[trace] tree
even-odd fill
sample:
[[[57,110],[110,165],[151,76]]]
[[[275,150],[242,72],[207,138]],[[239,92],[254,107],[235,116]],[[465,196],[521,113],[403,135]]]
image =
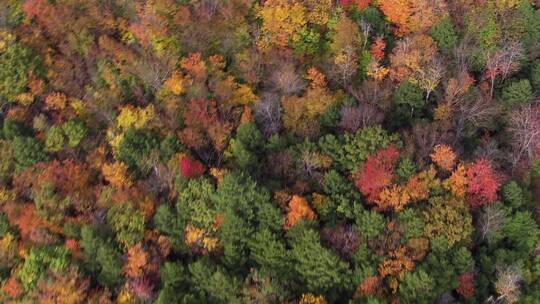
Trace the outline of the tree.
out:
[[[62,128],[58,126],[53,126],[48,130],[46,134],[45,145],[45,149],[48,151],[53,152],[57,152],[63,149],[66,140]]]
[[[142,160],[150,153],[150,151],[158,146],[158,142],[155,134],[147,131],[143,131],[130,128],[124,134],[118,146],[118,153],[117,155],[118,159],[122,161],[131,167],[137,167]]]
[[[345,263],[327,249],[321,246],[318,233],[312,229],[308,229],[299,224],[289,231],[289,241],[292,247],[290,254],[294,271],[299,281],[305,286],[305,290],[311,292],[318,294],[341,288],[342,284],[347,281],[348,269]]]
[[[451,197],[447,198],[439,197],[430,199],[430,206],[424,213],[425,228],[424,231],[425,235],[431,239],[440,237],[446,240],[450,246],[454,245],[456,243],[468,241],[473,232],[472,219],[464,203]]]
[[[64,133],[67,138],[67,142],[68,146],[72,148],[77,147],[82,140],[87,136],[88,130],[85,124],[79,120],[73,119],[66,122],[62,125],[62,129]]]
[[[445,16],[437,23],[430,28],[429,33],[432,38],[436,41],[439,49],[447,53],[451,53],[456,45],[458,40],[458,37],[455,31],[449,16]]]
[[[540,156],[540,107],[537,105],[525,105],[511,112],[508,126],[508,130],[511,135],[512,155],[512,162],[515,167],[522,160],[530,161]]]
[[[484,75],[490,82],[490,96],[493,97],[496,79],[500,76],[501,80],[504,80],[510,76],[519,69],[519,61],[522,57],[523,50],[521,44],[517,43],[505,45],[503,47],[487,55]]]
[[[29,48],[15,41],[15,37],[8,33],[7,36],[1,37],[0,40],[2,47],[0,47],[0,64],[5,67],[0,73],[0,98],[3,103],[10,102],[14,102],[20,94],[25,93],[30,77],[32,74],[37,76],[41,74],[41,64],[40,57],[33,54]]]
[[[456,290],[463,298],[467,300],[473,298],[475,293],[474,277],[474,273],[462,273],[458,278],[459,282],[459,286]]]
[[[423,0],[419,1],[405,0],[384,0],[378,2],[379,9],[381,10],[390,22],[394,23],[397,27],[395,31],[397,35],[404,35],[410,33],[420,33],[429,29],[432,25],[437,23],[443,17],[446,10],[445,2],[436,0]]]
[[[49,157],[43,150],[43,146],[42,142],[35,139],[31,137],[22,137],[18,136],[13,139],[12,143],[12,147],[15,160],[16,169],[20,171],[39,162],[47,161]]]
[[[413,272],[405,272],[403,279],[399,287],[399,291],[400,299],[403,303],[431,303],[435,300],[438,295],[433,293],[433,289],[435,282],[432,277],[422,269],[420,269]]]
[[[356,186],[360,191],[371,203],[375,203],[378,199],[380,194],[384,188],[390,186],[394,178],[394,167],[396,164],[399,157],[399,151],[393,146],[377,151],[374,155],[369,155],[361,170],[358,174],[356,180]]]
[[[499,179],[494,171],[490,162],[484,159],[480,159],[469,165],[466,171],[467,187],[467,202],[472,210],[476,209],[480,206],[493,203],[497,198],[497,192],[500,185]]]
[[[399,86],[392,96],[395,108],[395,114],[399,120],[403,123],[409,122],[412,118],[420,117],[424,108],[426,101],[423,97],[423,94],[420,88],[408,81],[403,81]]]
[[[527,104],[532,100],[533,96],[532,87],[528,79],[523,79],[509,84],[503,88],[502,94],[502,98],[508,108],[513,108],[523,104]]]
[[[293,226],[299,221],[303,219],[308,220],[313,220],[316,218],[316,214],[312,211],[305,199],[294,194],[289,202],[289,211],[287,214],[286,220],[284,226],[284,228],[288,230]]]
[[[273,0],[269,1],[266,1],[258,12],[259,17],[261,18],[263,23],[262,30],[262,34],[258,44],[261,49],[265,50],[273,46],[282,48],[287,46],[289,41],[296,42],[300,39],[299,32],[303,29],[307,22],[306,17],[306,10],[304,6],[296,1],[292,2],[281,0]]]
[[[183,178],[188,179],[200,176],[204,173],[204,168],[202,164],[198,161],[186,156],[187,157],[183,157],[180,161],[180,173]]]
[[[132,246],[143,239],[143,237],[145,222],[144,218],[140,211],[136,210],[130,203],[122,203],[120,204],[116,204],[110,208],[107,214],[107,220],[109,224],[114,231],[118,242],[127,248]]]
[[[437,145],[434,149],[432,154],[430,156],[432,161],[445,171],[450,171],[453,169],[456,157],[455,153],[453,151],[449,146],[443,145]]]

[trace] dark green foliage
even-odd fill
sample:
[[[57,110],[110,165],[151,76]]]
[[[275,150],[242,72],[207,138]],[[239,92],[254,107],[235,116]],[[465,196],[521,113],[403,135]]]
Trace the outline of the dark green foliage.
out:
[[[530,72],[530,82],[535,91],[539,91],[540,89],[540,63],[534,63],[531,65]]]
[[[12,143],[12,147],[15,161],[16,169],[20,171],[39,162],[47,161],[49,159],[47,154],[43,150],[43,143],[32,137],[22,137],[18,136],[13,139]]]
[[[319,238],[318,232],[308,228],[303,225],[295,225],[289,233],[288,238],[292,248],[290,252],[290,258],[293,264],[293,269],[296,277],[304,287],[305,290],[316,294],[325,293],[331,291],[336,291],[348,285],[349,270],[347,264],[339,259],[339,257],[327,249],[321,246]]]
[[[451,53],[457,42],[458,38],[450,19],[449,16],[446,16],[436,24],[432,26],[429,32],[431,36],[437,43],[439,49],[447,53]]]
[[[81,238],[80,243],[82,251],[81,255],[86,269],[102,284],[106,286],[113,287],[122,281],[122,264],[120,260],[120,255],[116,248],[114,247],[108,242],[96,234],[96,233],[90,226],[83,226],[81,230]]]
[[[510,109],[517,107],[520,105],[529,103],[533,97],[532,87],[530,83],[527,79],[523,79],[515,82],[512,82],[508,85],[503,88],[502,94],[502,98],[504,102],[506,107]]]
[[[126,131],[122,139],[119,144],[118,149],[118,158],[125,163],[131,167],[136,167],[138,163],[146,157],[147,157],[151,150],[158,146],[158,140],[155,134],[151,133],[152,132],[137,130],[132,128]]]
[[[504,199],[505,204],[506,204],[514,210],[516,210],[522,206],[524,204],[525,200],[523,189],[519,186],[517,182],[513,181],[511,181],[503,187],[503,191],[502,191]]]
[[[375,126],[361,129],[353,134],[347,133],[342,137],[337,137],[333,135],[327,135],[320,138],[318,144],[323,153],[329,155],[341,170],[348,172],[354,172],[362,162],[366,159],[368,155],[373,153],[377,150],[385,147],[398,140],[398,136],[394,134],[390,134],[379,126]]]
[[[539,231],[537,226],[530,213],[528,212],[521,212],[517,211],[512,217],[508,217],[502,228],[502,232],[506,240],[514,250],[515,254],[514,258],[525,259],[537,243],[539,236]]]
[[[257,129],[256,125],[252,123],[245,123],[238,127],[236,137],[230,141],[230,150],[236,164],[247,172],[251,171],[256,172],[260,161],[258,155],[261,151],[263,143],[262,133]]]
[[[6,215],[2,213],[0,213],[0,237],[3,237],[6,233],[10,232],[11,228],[10,226]]]
[[[424,96],[422,90],[418,87],[412,84],[408,81],[403,81],[398,87],[392,96],[392,100],[393,100],[396,118],[402,124],[406,123],[411,122],[412,119],[420,117],[423,115],[423,109],[425,105],[425,101]]]
[[[409,178],[411,176],[416,172],[416,166],[413,161],[409,158],[402,158],[399,162],[397,168],[396,167],[396,172],[400,179],[405,180]]]
[[[412,238],[419,238],[423,236],[425,223],[424,222],[421,215],[413,209],[406,209],[398,215],[398,222],[402,231],[402,235],[405,240],[408,240]]]
[[[384,218],[381,214],[374,211],[363,210],[357,213],[355,221],[356,227],[361,236],[367,240],[371,240],[379,236],[383,231],[386,223]]]
[[[182,147],[177,138],[175,135],[169,134],[161,141],[160,146],[161,158],[164,160],[168,160],[176,153],[181,151]]]
[[[275,235],[268,229],[263,229],[263,230],[256,232],[250,241],[249,245],[251,254],[251,257],[257,264],[263,272],[270,272],[285,278],[290,271],[290,267],[285,244]]]
[[[6,119],[3,123],[3,135],[5,139],[12,140],[16,137],[21,136],[29,136],[31,135],[31,131],[27,126],[20,122],[12,119]]]
[[[433,293],[435,286],[435,280],[427,273],[421,269],[419,269],[413,272],[406,272],[402,281],[399,288],[400,301],[405,304],[410,303],[428,304],[433,302],[437,297],[437,295]]]

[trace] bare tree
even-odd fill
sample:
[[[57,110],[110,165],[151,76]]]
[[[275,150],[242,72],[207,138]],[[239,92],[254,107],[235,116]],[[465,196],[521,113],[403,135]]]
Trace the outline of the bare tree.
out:
[[[520,43],[511,43],[492,53],[488,53],[486,60],[485,75],[490,81],[490,96],[492,99],[496,79],[499,75],[501,80],[505,80],[513,73],[519,69],[519,61],[523,55],[523,49]]]
[[[514,167],[522,160],[533,160],[539,156],[540,156],[540,103],[536,102],[537,103],[525,105],[513,111],[510,115],[507,129],[510,135],[510,142],[512,146],[512,163]]]
[[[305,84],[301,76],[296,67],[293,63],[287,62],[282,65],[271,74],[270,78],[270,82],[273,88],[280,94],[285,96],[289,96],[297,94],[301,92],[304,88]]]
[[[481,240],[490,242],[493,241],[495,235],[500,229],[504,221],[505,216],[503,211],[493,205],[488,205],[483,208],[478,221],[477,228],[478,233]]]
[[[486,302],[490,304],[496,304],[503,303],[508,304],[515,303],[519,300],[520,292],[520,284],[522,277],[521,271],[518,267],[512,266],[505,266],[503,267],[499,267],[497,271],[497,280],[495,283],[495,288],[497,292],[498,296],[492,296],[488,298]]]
[[[370,126],[377,123],[381,123],[384,119],[384,113],[380,110],[374,105],[362,102],[360,102],[358,106],[345,106],[340,109],[340,121],[339,125],[342,129],[350,132],[354,132],[359,129]]]
[[[281,105],[279,101],[279,97],[276,95],[271,93],[263,94],[261,100],[255,103],[254,110],[254,117],[256,121],[260,127],[265,136],[270,136],[280,131],[282,127],[282,123],[281,119],[282,111]]]
[[[426,91],[426,101],[429,99],[430,95],[435,89],[444,75],[445,68],[441,60],[434,57],[429,63],[426,67],[417,71],[416,79],[419,87]]]

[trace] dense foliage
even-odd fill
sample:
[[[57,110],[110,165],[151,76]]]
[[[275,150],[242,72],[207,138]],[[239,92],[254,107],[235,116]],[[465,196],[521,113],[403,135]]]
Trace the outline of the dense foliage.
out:
[[[516,303],[532,304],[540,302],[540,1],[527,0],[1,0],[0,5],[0,303],[179,303],[288,303],[311,304],[338,303]]]

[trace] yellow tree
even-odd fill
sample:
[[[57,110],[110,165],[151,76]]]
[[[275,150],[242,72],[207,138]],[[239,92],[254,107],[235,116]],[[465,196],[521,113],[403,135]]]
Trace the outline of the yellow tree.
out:
[[[304,28],[307,22],[305,8],[298,0],[267,0],[257,13],[263,22],[261,30],[261,35],[257,45],[263,50],[266,50],[274,46],[281,48],[286,47],[290,41],[294,42],[298,41],[300,30]]]

